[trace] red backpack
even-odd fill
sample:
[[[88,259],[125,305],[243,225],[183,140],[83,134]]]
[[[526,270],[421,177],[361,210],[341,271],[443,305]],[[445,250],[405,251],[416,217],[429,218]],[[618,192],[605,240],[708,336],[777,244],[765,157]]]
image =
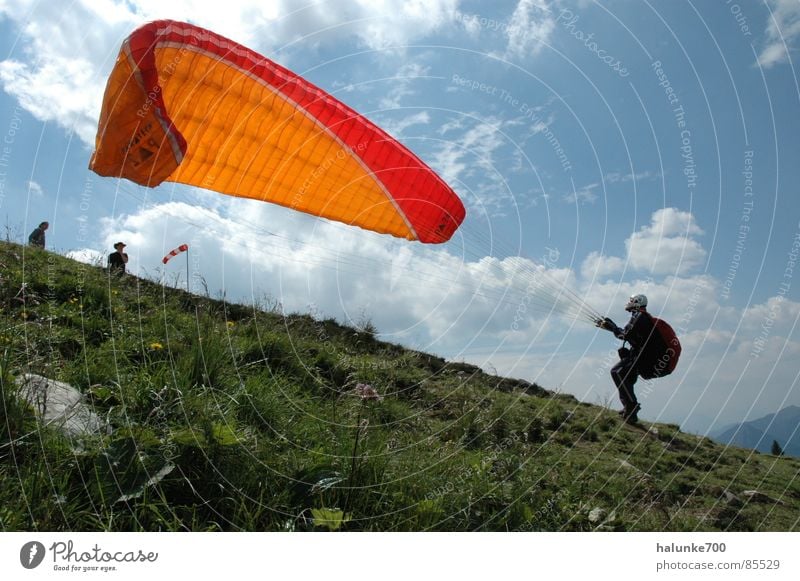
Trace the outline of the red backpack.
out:
[[[654,354],[655,363],[651,369],[647,370],[640,370],[640,375],[645,379],[650,379],[667,376],[673,372],[677,365],[681,352],[681,345],[673,328],[666,322],[656,317],[652,317],[654,325],[654,332],[660,335],[663,342],[663,346],[659,346],[660,353]]]

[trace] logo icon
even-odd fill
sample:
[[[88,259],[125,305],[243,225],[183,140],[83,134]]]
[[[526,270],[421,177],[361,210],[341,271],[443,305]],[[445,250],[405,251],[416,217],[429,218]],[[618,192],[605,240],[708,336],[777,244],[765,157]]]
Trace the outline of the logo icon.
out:
[[[20,552],[20,561],[23,567],[27,569],[34,569],[41,564],[45,556],[45,548],[43,544],[37,541],[33,541],[24,544]]]

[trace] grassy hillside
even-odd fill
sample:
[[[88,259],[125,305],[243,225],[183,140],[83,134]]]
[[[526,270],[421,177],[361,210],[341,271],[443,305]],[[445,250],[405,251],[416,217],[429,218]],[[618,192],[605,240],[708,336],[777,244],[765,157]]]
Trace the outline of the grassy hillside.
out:
[[[534,384],[490,376],[469,365],[457,364],[377,340],[368,325],[361,331],[326,320],[198,297],[132,277],[110,280],[103,270],[35,249],[0,242],[0,375],[3,405],[0,426],[0,529],[9,530],[498,530],[800,530],[800,461],[721,446],[660,423],[637,429],[621,424],[615,412],[549,392]],[[76,385],[113,432],[72,441],[52,428],[43,428],[15,393],[14,378],[28,371]]]

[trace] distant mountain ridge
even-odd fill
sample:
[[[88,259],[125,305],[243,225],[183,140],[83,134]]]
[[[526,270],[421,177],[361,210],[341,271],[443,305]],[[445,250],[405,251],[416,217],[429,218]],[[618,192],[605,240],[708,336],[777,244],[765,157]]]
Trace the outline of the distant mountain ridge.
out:
[[[770,453],[773,441],[777,441],[786,455],[800,457],[800,406],[789,406],[773,414],[769,414],[761,418],[728,427],[712,435],[713,439],[721,443],[734,446],[754,449],[761,452]]]

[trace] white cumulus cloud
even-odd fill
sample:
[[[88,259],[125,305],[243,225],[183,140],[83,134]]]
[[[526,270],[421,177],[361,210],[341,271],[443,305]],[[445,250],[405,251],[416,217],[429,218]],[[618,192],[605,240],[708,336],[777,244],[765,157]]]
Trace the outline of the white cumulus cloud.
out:
[[[40,184],[32,180],[27,182],[29,194],[39,197],[43,195],[43,189]]]
[[[360,0],[344,3],[319,2],[298,6],[288,0],[229,0],[223,9],[219,4],[193,0],[177,0],[167,3],[160,0],[112,0],[73,2],[66,11],[56,1],[10,0],[0,4],[0,16],[14,23],[19,33],[18,50],[0,63],[0,86],[38,119],[56,123],[77,134],[86,145],[93,145],[105,83],[123,39],[135,28],[148,21],[159,19],[183,20],[208,28],[279,60],[281,49],[301,40],[310,46],[324,46],[329,43],[353,42],[374,49],[404,46],[442,27],[459,23],[458,0],[417,0],[400,3]]]
[[[500,259],[488,257],[465,258],[438,246],[421,245],[315,218],[268,204],[232,198],[227,207],[211,210],[180,201],[158,204],[136,212],[104,220],[100,234],[100,246],[109,249],[118,240],[126,241],[131,273],[185,286],[185,266],[182,260],[163,266],[160,259],[178,244],[189,243],[192,287],[199,292],[201,281],[210,289],[223,291],[230,300],[252,303],[266,296],[279,301],[287,311],[315,311],[346,321],[356,321],[366,313],[386,339],[436,350],[459,350],[474,342],[510,340],[538,329],[549,307],[526,297],[536,267],[529,261],[515,257]],[[549,270],[550,283],[569,277],[569,271]],[[91,262],[96,255],[85,249],[75,257]],[[516,314],[524,303],[524,318]]]
[[[520,0],[517,5],[506,29],[507,41],[505,56],[509,58],[524,59],[538,53],[551,36],[555,28],[555,22],[547,0]]]
[[[584,279],[595,279],[602,282],[609,276],[628,270],[635,272],[645,272],[656,275],[687,275],[704,263],[707,253],[700,242],[693,238],[704,234],[691,213],[673,208],[663,208],[654,212],[651,216],[649,224],[632,233],[625,241],[626,253],[624,257],[604,255],[596,251],[591,252],[584,260],[581,267],[581,274]],[[588,195],[596,184],[588,189]]]
[[[604,279],[611,275],[619,273],[624,269],[625,263],[622,258],[613,256],[605,256],[596,251],[592,251],[584,260],[581,266],[581,274],[584,279]]]
[[[770,68],[779,64],[789,61],[791,51],[800,36],[800,3],[795,0],[770,0],[766,3],[770,10],[765,33],[765,42],[758,56],[758,63],[765,68]]]
[[[707,253],[700,243],[692,237],[704,234],[691,213],[673,208],[662,208],[653,213],[650,224],[631,235],[626,242],[628,264],[635,269],[647,271],[656,274],[685,274],[702,265],[706,259]]]

